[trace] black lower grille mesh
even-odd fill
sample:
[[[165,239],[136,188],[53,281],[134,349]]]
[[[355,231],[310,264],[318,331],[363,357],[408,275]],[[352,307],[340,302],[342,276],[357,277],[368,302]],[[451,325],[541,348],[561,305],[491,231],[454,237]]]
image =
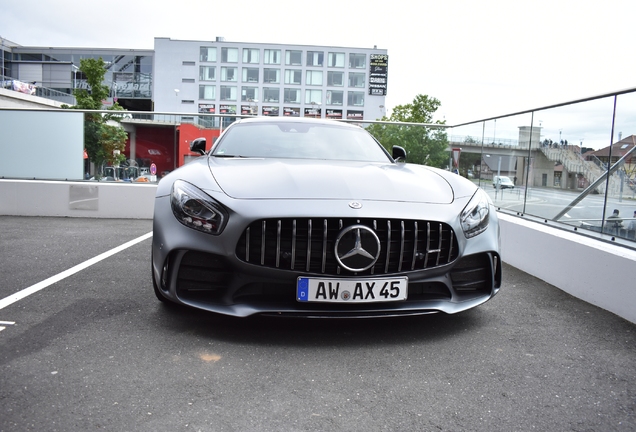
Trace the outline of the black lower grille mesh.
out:
[[[490,292],[492,285],[492,267],[489,254],[484,253],[476,255],[466,256],[461,259],[452,270],[450,274],[454,289],[459,293],[474,292]]]
[[[316,218],[298,218],[296,219],[270,219],[254,222],[245,230],[236,247],[236,255],[242,261],[259,266],[327,275],[383,275],[434,268],[454,262],[458,255],[458,245],[454,232],[450,226],[440,222],[416,220]],[[341,267],[336,260],[334,249],[339,233],[345,228],[353,225],[363,225],[372,229],[378,237],[381,245],[380,256],[374,266],[364,271],[354,273]]]

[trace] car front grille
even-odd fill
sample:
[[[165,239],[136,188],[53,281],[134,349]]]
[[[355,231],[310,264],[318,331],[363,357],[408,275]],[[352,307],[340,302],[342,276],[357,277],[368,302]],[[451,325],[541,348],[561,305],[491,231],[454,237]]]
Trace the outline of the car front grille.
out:
[[[385,275],[433,268],[452,263],[458,256],[458,245],[454,230],[447,224],[433,221],[382,219],[300,218],[290,219],[267,219],[254,222],[244,231],[236,247],[236,255],[241,261],[263,267],[327,275]],[[366,270],[356,272],[348,270],[339,265],[335,255],[335,244],[342,230],[353,225],[362,225],[372,229],[380,240],[380,250],[379,257],[373,266]]]

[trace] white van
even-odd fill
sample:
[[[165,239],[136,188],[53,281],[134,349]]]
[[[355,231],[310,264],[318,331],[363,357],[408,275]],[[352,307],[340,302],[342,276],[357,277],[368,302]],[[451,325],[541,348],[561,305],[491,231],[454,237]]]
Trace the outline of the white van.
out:
[[[493,187],[495,188],[504,189],[509,188],[514,189],[514,184],[510,179],[509,177],[503,176],[494,176],[493,179]]]

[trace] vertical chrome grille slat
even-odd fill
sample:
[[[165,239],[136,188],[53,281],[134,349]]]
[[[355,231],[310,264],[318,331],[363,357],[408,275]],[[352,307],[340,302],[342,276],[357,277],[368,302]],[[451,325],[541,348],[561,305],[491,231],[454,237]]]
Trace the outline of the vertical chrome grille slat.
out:
[[[266,234],[266,221],[262,221],[262,230],[261,249],[261,265],[264,265],[266,245],[265,246]]]
[[[292,249],[291,266],[291,270],[294,270],[294,267],[296,255],[296,240],[297,228],[296,224],[297,224],[296,220],[294,218],[292,225]]]
[[[376,233],[378,229],[378,227],[377,220],[373,220],[373,225],[372,223],[373,229]],[[371,273],[372,275],[375,274],[375,264],[372,268],[371,266]],[[379,253],[381,253],[382,247],[380,244],[380,249]]]
[[[385,273],[388,273],[389,267],[390,258],[391,246],[391,224],[390,220],[387,220],[387,251],[385,267]]]
[[[424,265],[424,269],[426,269],[428,265],[429,254],[430,248],[430,222],[427,222],[427,227],[426,244]]]
[[[443,227],[441,223],[439,224],[438,239],[438,244],[436,266],[438,266],[441,258],[442,253],[442,245]]]
[[[453,253],[454,237],[454,233],[451,229],[450,234],[450,243],[448,256],[447,263],[450,263],[452,259]]]
[[[277,236],[276,243],[277,241],[276,254],[276,268],[279,268],[280,266],[281,244],[280,246],[281,240],[281,231],[282,221],[278,219],[277,226]]]
[[[313,220],[309,219],[308,224],[307,246],[306,268],[306,270],[308,273],[310,269],[311,257],[311,248],[312,226],[312,221]]]
[[[416,259],[417,255],[418,233],[418,224],[416,220],[414,223],[413,248],[413,255],[411,265],[411,270],[414,270],[415,268]]]
[[[326,269],[327,249],[328,229],[328,220],[324,218],[323,227],[323,237],[322,258],[322,263],[321,270],[323,274],[325,273]]]
[[[404,221],[401,221],[401,227],[400,250],[398,268],[398,272],[402,272],[402,265],[404,253],[405,235],[405,226]]]

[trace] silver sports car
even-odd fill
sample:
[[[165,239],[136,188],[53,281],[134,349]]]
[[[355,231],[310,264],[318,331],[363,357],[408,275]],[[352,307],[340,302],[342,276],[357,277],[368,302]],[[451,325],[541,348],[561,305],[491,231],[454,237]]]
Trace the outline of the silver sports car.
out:
[[[400,162],[406,155],[402,148],[394,147],[392,156],[362,127],[334,121],[297,118],[252,118],[240,120],[229,126],[207,154],[204,139],[195,140],[190,147],[203,155],[164,177],[158,185],[154,212],[152,252],[152,274],[156,298],[222,314],[244,317],[255,314],[312,317],[373,317],[415,315],[435,312],[456,313],[484,303],[498,292],[501,282],[498,218],[488,195],[470,181],[448,171]]]

